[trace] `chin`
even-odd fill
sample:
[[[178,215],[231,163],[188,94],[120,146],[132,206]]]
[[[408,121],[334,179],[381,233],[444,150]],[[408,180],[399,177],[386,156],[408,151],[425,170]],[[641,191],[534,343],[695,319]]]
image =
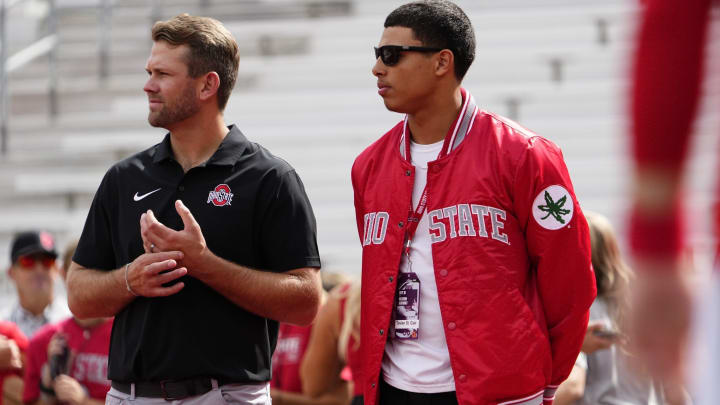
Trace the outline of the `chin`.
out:
[[[406,113],[407,111],[399,105],[398,104],[388,100],[389,99],[384,99],[384,103],[386,108],[390,111],[398,113]]]
[[[148,123],[153,127],[161,128],[165,128],[166,126],[164,121],[163,123],[159,116],[153,116],[151,113],[148,117]]]

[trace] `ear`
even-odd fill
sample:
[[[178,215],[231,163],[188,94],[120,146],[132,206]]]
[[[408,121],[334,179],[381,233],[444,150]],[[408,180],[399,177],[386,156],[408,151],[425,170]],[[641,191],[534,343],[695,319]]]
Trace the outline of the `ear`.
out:
[[[14,265],[11,265],[8,269],[8,276],[13,280],[15,280],[15,270]]]
[[[206,101],[216,95],[220,85],[220,80],[219,76],[216,72],[212,71],[203,76],[200,87],[199,92],[199,97],[202,101]]]
[[[435,68],[435,74],[438,76],[443,76],[449,73],[454,75],[454,54],[449,49],[444,49],[436,54],[435,59],[436,63]]]

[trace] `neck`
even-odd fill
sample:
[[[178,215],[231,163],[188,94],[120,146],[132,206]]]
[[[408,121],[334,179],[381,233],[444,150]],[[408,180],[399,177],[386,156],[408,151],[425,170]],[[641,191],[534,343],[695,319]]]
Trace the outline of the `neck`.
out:
[[[44,311],[47,306],[46,302],[39,302],[37,301],[33,302],[29,300],[23,300],[21,297],[20,302],[20,307],[31,314],[36,317],[43,315]]]
[[[221,113],[214,114],[208,117],[200,113],[170,128],[171,140],[171,146],[176,160],[182,167],[185,172],[207,161],[216,151],[228,132]]]
[[[18,299],[20,307],[34,316],[39,316],[43,315],[45,310],[52,300],[52,292],[44,291],[36,291],[35,294],[28,294],[18,291]]]
[[[413,141],[418,144],[430,144],[438,142],[444,139],[460,111],[463,103],[460,87],[456,87],[454,91],[432,97],[424,106],[416,111],[408,114],[408,125],[410,129]]]

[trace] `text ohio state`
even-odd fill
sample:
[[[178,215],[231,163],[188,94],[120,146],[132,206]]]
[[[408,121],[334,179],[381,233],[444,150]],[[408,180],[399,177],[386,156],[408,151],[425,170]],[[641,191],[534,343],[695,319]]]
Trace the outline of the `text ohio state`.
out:
[[[509,245],[508,235],[502,232],[506,218],[506,211],[493,207],[476,204],[458,204],[452,206],[433,210],[428,212],[429,230],[432,244],[442,242],[448,238],[453,239],[459,237],[477,237],[489,238]],[[364,214],[363,246],[382,244],[384,242],[390,217],[388,212],[371,212]]]

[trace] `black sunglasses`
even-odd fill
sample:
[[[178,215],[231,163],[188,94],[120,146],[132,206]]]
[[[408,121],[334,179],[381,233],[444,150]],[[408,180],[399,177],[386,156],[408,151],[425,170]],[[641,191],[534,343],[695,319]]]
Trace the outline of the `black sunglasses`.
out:
[[[374,47],[376,61],[379,57],[386,66],[392,66],[398,63],[402,52],[408,51],[423,52],[438,52],[444,49],[437,48],[414,46],[389,45],[378,47]]]

